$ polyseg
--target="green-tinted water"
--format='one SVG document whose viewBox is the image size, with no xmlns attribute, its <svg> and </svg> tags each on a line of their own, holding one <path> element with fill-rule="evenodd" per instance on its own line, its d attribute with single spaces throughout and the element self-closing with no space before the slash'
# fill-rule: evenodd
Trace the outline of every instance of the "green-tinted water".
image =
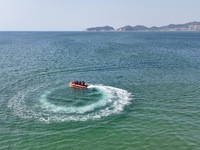
<svg viewBox="0 0 200 150">
<path fill-rule="evenodd" d="M 158 32 L 136 33 L 100 33 L 78 32 L 0 32 L 0 39 L 0 149 L 119 149 L 167 149 L 199 149 L 200 145 L 200 72 L 200 32 Z M 89 89 L 76 89 L 68 87 L 69 82 L 76 80 L 83 80 L 90 84 Z"/>
</svg>

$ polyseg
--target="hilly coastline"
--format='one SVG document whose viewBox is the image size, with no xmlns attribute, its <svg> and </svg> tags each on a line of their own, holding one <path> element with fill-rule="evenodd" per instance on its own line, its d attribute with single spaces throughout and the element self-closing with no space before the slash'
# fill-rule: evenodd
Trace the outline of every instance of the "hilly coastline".
<svg viewBox="0 0 200 150">
<path fill-rule="evenodd" d="M 103 26 L 105 27 L 94 27 L 88 28 L 84 31 L 114 31 L 116 30 L 112 27 L 108 26 Z"/>
<path fill-rule="evenodd" d="M 85 31 L 99 31 L 97 32 L 106 31 L 116 31 L 120 32 L 127 31 L 125 32 L 138 31 L 200 31 L 200 22 L 194 21 L 195 22 L 191 22 L 183 24 L 170 24 L 165 26 L 157 27 L 156 26 L 150 27 L 151 28 L 142 25 L 130 26 L 132 25 L 127 25 L 123 27 L 116 29 L 114 29 L 114 28 L 110 26 L 98 27 L 87 28 Z"/>
</svg>

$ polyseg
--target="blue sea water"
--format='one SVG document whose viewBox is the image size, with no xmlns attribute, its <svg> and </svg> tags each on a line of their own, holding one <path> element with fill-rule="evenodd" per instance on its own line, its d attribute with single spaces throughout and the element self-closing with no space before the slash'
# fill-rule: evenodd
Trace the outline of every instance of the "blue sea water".
<svg viewBox="0 0 200 150">
<path fill-rule="evenodd" d="M 200 32 L 0 32 L 0 149 L 77 149 L 142 149 L 154 150 L 157 149 L 167 150 L 184 149 L 200 149 L 200 36 Z M 89 84 L 89 89 L 77 89 L 69 87 L 69 81 L 79 80 L 84 81 Z"/>
</svg>

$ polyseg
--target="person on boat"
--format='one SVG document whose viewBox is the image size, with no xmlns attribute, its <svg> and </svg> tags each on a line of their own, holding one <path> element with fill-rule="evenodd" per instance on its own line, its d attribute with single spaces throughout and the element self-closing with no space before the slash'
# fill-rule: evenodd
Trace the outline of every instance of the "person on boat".
<svg viewBox="0 0 200 150">
<path fill-rule="evenodd" d="M 84 81 L 80 81 L 77 80 L 73 82 L 75 83 L 73 84 L 85 86 L 85 82 Z"/>
</svg>

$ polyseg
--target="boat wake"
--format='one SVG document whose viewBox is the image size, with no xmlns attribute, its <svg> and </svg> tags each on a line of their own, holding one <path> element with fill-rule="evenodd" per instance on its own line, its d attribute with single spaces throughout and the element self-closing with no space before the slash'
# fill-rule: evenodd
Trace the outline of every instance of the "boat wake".
<svg viewBox="0 0 200 150">
<path fill-rule="evenodd" d="M 114 114 L 119 113 L 123 111 L 124 107 L 130 103 L 132 96 L 128 91 L 110 86 L 98 85 L 91 85 L 86 89 L 76 89 L 68 87 L 59 86 L 56 88 L 48 89 L 48 85 L 43 84 L 43 85 L 29 87 L 23 90 L 19 91 L 9 100 L 8 106 L 14 113 L 22 118 L 36 119 L 43 122 L 48 123 L 54 122 L 77 121 L 82 121 L 98 119 L 104 117 Z"/>
</svg>

